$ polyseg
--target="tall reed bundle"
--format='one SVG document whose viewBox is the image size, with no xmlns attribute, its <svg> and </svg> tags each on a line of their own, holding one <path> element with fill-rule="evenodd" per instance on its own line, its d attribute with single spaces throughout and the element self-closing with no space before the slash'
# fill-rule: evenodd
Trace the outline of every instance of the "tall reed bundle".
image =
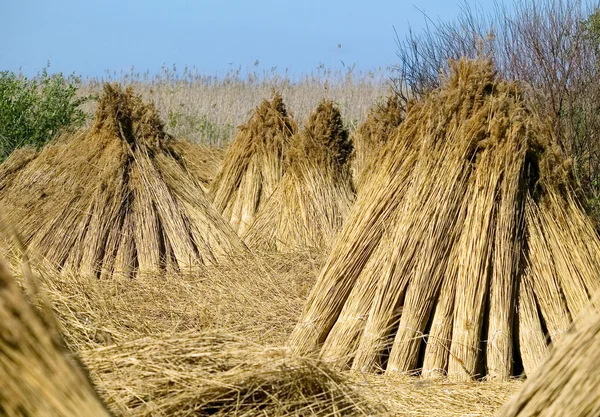
<svg viewBox="0 0 600 417">
<path fill-rule="evenodd" d="M 7 417 L 26 416 L 91 416 L 110 416 L 96 395 L 85 373 L 69 358 L 52 323 L 51 314 L 42 316 L 26 299 L 4 265 L 0 262 L 0 414 Z"/>
<path fill-rule="evenodd" d="M 323 100 L 309 117 L 301 131 L 292 138 L 286 160 L 287 166 L 286 172 L 272 195 L 260 208 L 253 223 L 243 237 L 246 243 L 251 247 L 264 249 L 285 250 L 301 248 L 322 248 L 328 246 L 335 233 L 341 228 L 344 219 L 354 199 L 354 193 L 348 161 L 352 151 L 352 144 L 349 138 L 348 131 L 344 128 L 340 112 L 332 101 Z"/>
<path fill-rule="evenodd" d="M 600 375 L 596 365 L 600 363 L 600 313 L 596 310 L 584 315 L 577 322 L 577 328 L 565 337 L 561 346 L 554 350 L 548 359 L 525 383 L 519 391 L 496 415 L 507 417 L 515 417 L 538 416 L 542 417 L 559 416 L 579 417 L 600 415 Z"/>
<path fill-rule="evenodd" d="M 387 98 L 386 103 L 377 103 L 369 112 L 366 119 L 352 135 L 352 139 L 354 146 L 354 152 L 352 164 L 353 177 L 358 189 L 363 188 L 359 185 L 364 181 L 369 181 L 369 178 L 364 178 L 364 173 L 373 171 L 372 165 L 377 165 L 378 161 L 377 156 L 381 154 L 385 147 L 387 142 L 393 137 L 395 131 L 402 121 L 404 117 L 404 111 L 396 94 L 393 91 Z"/>
<path fill-rule="evenodd" d="M 285 168 L 283 159 L 289 145 L 290 139 L 297 130 L 297 125 L 287 111 L 280 94 L 274 92 L 270 101 L 264 100 L 254 111 L 248 122 L 240 127 L 237 135 L 227 149 L 222 166 L 212 185 L 210 194 L 217 209 L 241 237 L 252 222 L 261 205 L 271 196 L 284 173 Z"/>
<path fill-rule="evenodd" d="M 10 186 L 0 191 L 0 200 L 7 210 L 8 218 L 30 249 L 60 268 L 101 277 L 109 277 L 116 273 L 131 276 L 138 272 L 182 269 L 197 265 L 216 262 L 219 258 L 238 251 L 244 251 L 246 247 L 212 206 L 202 190 L 202 180 L 195 177 L 186 167 L 189 152 L 179 153 L 177 149 L 181 146 L 165 133 L 155 108 L 143 102 L 130 88 L 124 91 L 115 85 L 106 85 L 97 110 L 95 123 L 88 129 L 47 146 L 21 170 Z"/>
<path fill-rule="evenodd" d="M 452 64 L 452 70 L 442 87 L 411 107 L 367 185 L 361 191 L 333 247 L 289 342 L 299 354 L 319 350 L 322 358 L 365 371 L 415 373 L 427 377 L 444 375 L 465 380 L 484 377 L 504 379 L 523 373 L 531 373 L 547 353 L 549 342 L 557 342 L 599 284 L 600 244 L 593 225 L 579 201 L 569 162 L 552 143 L 550 128 L 526 107 L 518 85 L 498 80 L 490 62 L 461 60 Z"/>
<path fill-rule="evenodd" d="M 83 352 L 82 356 L 108 405 L 117 414 L 131 416 L 268 416 L 341 416 L 374 415 L 365 400 L 349 386 L 344 375 L 313 359 L 295 357 L 285 348 L 266 348 L 237 336 L 213 332 L 198 333 L 186 333 L 168 337 L 140 339 L 122 344 Z"/>
</svg>

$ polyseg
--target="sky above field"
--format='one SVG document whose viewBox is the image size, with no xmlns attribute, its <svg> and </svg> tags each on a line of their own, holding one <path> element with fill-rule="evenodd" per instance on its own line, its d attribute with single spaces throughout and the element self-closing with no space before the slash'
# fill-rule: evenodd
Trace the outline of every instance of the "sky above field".
<svg viewBox="0 0 600 417">
<path fill-rule="evenodd" d="M 362 71 L 393 65 L 396 57 L 395 30 L 401 38 L 407 33 L 409 25 L 418 32 L 426 23 L 426 15 L 434 21 L 451 19 L 458 14 L 464 0 L 306 0 L 291 1 L 281 0 L 228 0 L 217 1 L 171 0 L 167 1 L 147 0 L 0 0 L 0 36 L 3 41 L 0 50 L 0 70 L 21 71 L 27 75 L 34 75 L 50 61 L 52 72 L 74 73 L 90 76 L 105 76 L 107 71 L 128 72 L 133 65 L 136 72 L 158 73 L 163 65 L 181 70 L 186 65 L 206 74 L 222 74 L 233 68 L 241 67 L 244 72 L 249 70 L 282 72 L 287 68 L 292 75 L 314 72 L 319 65 L 335 70 L 354 65 Z M 467 4 L 486 10 L 491 9 L 493 0 L 467 0 Z"/>
</svg>

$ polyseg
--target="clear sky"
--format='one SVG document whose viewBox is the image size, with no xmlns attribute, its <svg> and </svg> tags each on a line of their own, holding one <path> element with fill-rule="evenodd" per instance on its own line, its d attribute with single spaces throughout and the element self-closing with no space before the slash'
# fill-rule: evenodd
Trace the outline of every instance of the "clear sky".
<svg viewBox="0 0 600 417">
<path fill-rule="evenodd" d="M 395 28 L 401 37 L 406 33 L 409 23 L 416 31 L 424 26 L 425 20 L 422 11 L 434 20 L 451 20 L 465 0 L 320 0 L 249 0 L 197 1 L 185 0 L 0 0 L 0 70 L 21 70 L 27 75 L 33 75 L 50 62 L 52 71 L 94 76 L 104 75 L 107 70 L 115 71 L 128 70 L 134 65 L 136 71 L 156 73 L 164 63 L 169 67 L 175 64 L 179 70 L 187 65 L 207 74 L 223 73 L 232 67 L 252 68 L 257 59 L 259 71 L 276 66 L 279 72 L 287 68 L 294 74 L 311 72 L 321 63 L 332 69 L 353 65 L 363 71 L 395 63 Z M 492 7 L 492 0 L 466 0 L 470 4 L 486 10 Z"/>
</svg>

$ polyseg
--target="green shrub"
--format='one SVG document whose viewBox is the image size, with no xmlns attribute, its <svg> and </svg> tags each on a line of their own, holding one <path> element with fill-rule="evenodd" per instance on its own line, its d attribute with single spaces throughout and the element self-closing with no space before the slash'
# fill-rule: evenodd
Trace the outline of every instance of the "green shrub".
<svg viewBox="0 0 600 417">
<path fill-rule="evenodd" d="M 32 79 L 7 71 L 0 72 L 0 161 L 6 159 L 12 151 L 23 146 L 28 145 L 40 148 L 63 130 L 78 127 L 84 123 L 86 116 L 79 106 L 88 98 L 76 98 L 78 80 L 74 77 L 66 78 L 61 74 L 50 75 L 45 67 L 41 74 Z"/>
</svg>

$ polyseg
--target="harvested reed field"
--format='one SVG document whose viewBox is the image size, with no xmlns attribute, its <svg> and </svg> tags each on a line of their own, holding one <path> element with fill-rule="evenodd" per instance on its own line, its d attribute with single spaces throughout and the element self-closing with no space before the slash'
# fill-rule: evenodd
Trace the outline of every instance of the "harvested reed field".
<svg viewBox="0 0 600 417">
<path fill-rule="evenodd" d="M 216 263 L 220 259 L 246 250 L 245 245 L 212 206 L 203 190 L 214 175 L 217 157 L 208 151 L 205 159 L 198 158 L 203 149 L 180 142 L 167 135 L 154 107 L 145 103 L 130 89 L 125 91 L 115 85 L 106 85 L 100 101 L 93 126 L 46 146 L 28 163 L 16 170 L 10 183 L 0 190 L 0 203 L 6 208 L 6 219 L 20 235 L 32 253 L 55 265 L 59 269 L 104 278 L 120 275 L 131 277 L 138 273 L 181 270 L 201 265 Z"/>
<path fill-rule="evenodd" d="M 272 100 L 264 100 L 254 111 L 247 123 L 239 127 L 239 132 L 227 149 L 222 166 L 211 187 L 211 195 L 215 207 L 230 224 L 235 231 L 241 236 L 250 225 L 259 209 L 275 190 L 285 171 L 284 157 L 291 138 L 297 131 L 296 123 L 286 109 L 280 94 L 273 92 Z"/>
<path fill-rule="evenodd" d="M 83 409 L 89 417 L 110 416 L 96 394 L 84 371 L 73 361 L 68 358 L 59 335 L 55 319 L 50 311 L 36 311 L 21 292 L 4 264 L 0 262 L 0 414 L 4 416 L 80 416 Z M 31 296 L 38 297 L 34 282 L 30 279 L 28 283 L 31 291 Z"/>
<path fill-rule="evenodd" d="M 350 170 L 349 159 L 353 149 L 348 132 L 343 124 L 340 112 L 333 102 L 324 99 L 309 117 L 301 131 L 292 137 L 285 159 L 286 167 L 285 173 L 273 193 L 259 209 L 253 222 L 242 237 L 249 247 L 262 250 L 289 251 L 308 248 L 319 249 L 328 247 L 330 242 L 342 225 L 345 217 L 354 200 L 354 192 Z"/>
<path fill-rule="evenodd" d="M 299 355 L 317 351 L 324 360 L 365 372 L 416 374 L 426 378 L 446 376 L 454 380 L 491 379 L 505 380 L 524 374 L 530 375 L 547 356 L 549 343 L 559 343 L 575 317 L 599 286 L 600 244 L 594 225 L 579 202 L 578 190 L 569 163 L 552 140 L 550 129 L 526 105 L 519 86 L 496 78 L 491 62 L 462 60 L 451 64 L 451 72 L 437 89 L 409 109 L 369 183 L 361 190 L 318 278 L 289 343 Z"/>
<path fill-rule="evenodd" d="M 498 412 L 497 416 L 513 417 L 540 416 L 568 416 L 573 417 L 596 416 L 600 415 L 600 375 L 597 366 L 600 362 L 600 312 L 597 301 L 576 320 L 576 326 L 553 351 L 549 358 L 526 382 L 516 395 Z"/>
<path fill-rule="evenodd" d="M 185 276 L 181 273 L 161 280 L 137 275 L 133 286 L 131 280 L 101 280 L 59 273 L 43 267 L 34 271 L 45 300 L 32 300 L 39 310 L 50 302 L 68 348 L 76 353 L 88 370 L 99 395 L 115 416 L 218 415 L 302 415 L 333 416 L 337 415 L 428 416 L 491 416 L 521 384 L 518 380 L 507 383 L 453 383 L 446 381 L 420 383 L 414 378 L 340 371 L 313 358 L 297 357 L 283 346 L 299 316 L 314 279 L 324 260 L 322 255 L 306 252 L 294 254 L 264 254 L 208 267 L 198 275 Z M 28 283 L 18 270 L 18 282 L 24 287 Z M 44 317 L 53 317 L 46 310 Z"/>
<path fill-rule="evenodd" d="M 394 132 L 403 120 L 405 112 L 400 103 L 398 96 L 392 92 L 387 98 L 385 103 L 378 103 L 370 109 L 368 114 L 365 120 L 352 135 L 352 140 L 354 147 L 354 153 L 352 163 L 353 178 L 357 188 L 360 188 L 361 182 L 370 180 L 363 178 L 364 174 L 371 172 L 375 168 L 372 165 L 378 162 L 377 156 L 382 153 L 387 143 L 393 136 Z"/>
</svg>

